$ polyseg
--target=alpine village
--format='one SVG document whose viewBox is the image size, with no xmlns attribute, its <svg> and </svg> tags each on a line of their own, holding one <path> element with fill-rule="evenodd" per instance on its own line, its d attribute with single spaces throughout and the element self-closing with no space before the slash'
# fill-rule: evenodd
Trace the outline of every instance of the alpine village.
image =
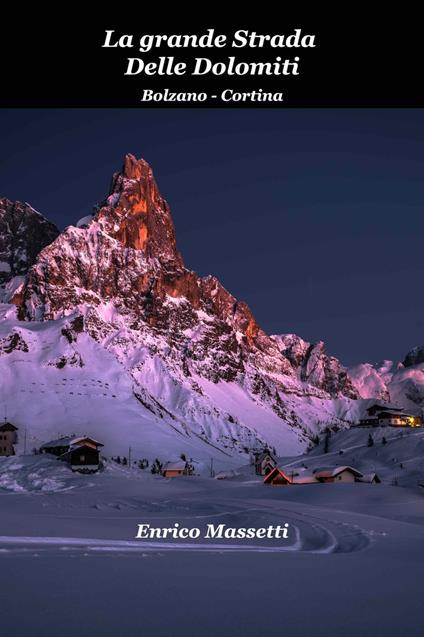
<svg viewBox="0 0 424 637">
<path fill-rule="evenodd" d="M 381 480 L 376 472 L 364 473 L 352 466 L 340 465 L 317 467 L 310 471 L 294 469 L 280 465 L 279 460 L 274 451 L 266 447 L 251 455 L 251 464 L 256 475 L 263 477 L 263 484 L 272 486 L 305 485 L 324 483 L 362 483 L 379 484 Z M 102 470 L 108 459 L 101 456 L 102 443 L 87 435 L 71 435 L 44 442 L 38 449 L 33 449 L 33 454 L 48 454 L 65 463 L 71 471 L 83 474 L 91 474 Z M 383 403 L 375 403 L 366 409 L 367 415 L 353 427 L 364 429 L 383 427 L 399 429 L 423 427 L 421 417 L 407 413 L 399 407 Z M 182 453 L 179 459 L 161 461 L 156 459 L 150 468 L 151 473 L 167 478 L 173 478 L 196 475 L 195 461 L 189 459 Z M 5 419 L 0 428 L 0 456 L 15 456 L 15 446 L 18 441 L 18 427 Z M 124 465 L 131 469 L 133 465 L 144 470 L 150 467 L 148 459 L 131 460 L 131 448 L 128 457 L 112 457 L 111 461 Z M 228 477 L 226 472 L 214 473 L 212 460 L 210 476 L 217 479 L 224 479 Z M 328 444 L 328 430 L 324 435 L 324 449 Z M 368 445 L 373 438 L 370 432 L 368 439 Z"/>
</svg>

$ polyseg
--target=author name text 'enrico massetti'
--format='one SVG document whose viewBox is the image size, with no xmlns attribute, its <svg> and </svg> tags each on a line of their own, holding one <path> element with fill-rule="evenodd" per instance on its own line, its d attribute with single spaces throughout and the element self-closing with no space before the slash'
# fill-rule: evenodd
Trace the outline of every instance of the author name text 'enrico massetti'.
<svg viewBox="0 0 424 637">
<path fill-rule="evenodd" d="M 289 524 L 285 523 L 281 525 L 270 525 L 266 527 L 231 527 L 225 524 L 207 524 L 203 530 L 197 527 L 190 528 L 181 526 L 177 523 L 170 527 L 154 527 L 147 523 L 138 524 L 136 539 L 195 539 L 202 537 L 205 539 L 288 539 Z"/>
</svg>

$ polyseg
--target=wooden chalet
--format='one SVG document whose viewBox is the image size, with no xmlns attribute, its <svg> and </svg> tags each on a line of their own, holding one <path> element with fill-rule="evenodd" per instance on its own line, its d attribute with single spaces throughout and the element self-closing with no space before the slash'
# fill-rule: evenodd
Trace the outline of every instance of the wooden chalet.
<svg viewBox="0 0 424 637">
<path fill-rule="evenodd" d="M 8 456 L 15 455 L 15 450 L 14 446 L 17 442 L 17 432 L 18 428 L 11 423 L 6 421 L 6 418 L 4 422 L 0 427 L 0 456 Z"/>
<path fill-rule="evenodd" d="M 103 444 L 86 435 L 81 437 L 65 437 L 54 440 L 44 444 L 40 448 L 40 453 L 48 453 L 54 455 L 70 464 L 72 470 L 84 473 L 92 473 L 97 471 L 100 466 L 100 449 Z"/>
<path fill-rule="evenodd" d="M 264 451 L 257 454 L 255 454 L 255 470 L 257 475 L 261 475 L 265 476 L 269 474 L 277 465 L 277 461 L 276 457 L 272 454 L 270 450 L 266 449 Z"/>
<path fill-rule="evenodd" d="M 350 466 L 339 466 L 337 467 L 326 468 L 315 470 L 314 474 L 318 482 L 327 483 L 343 482 L 344 483 L 352 483 L 358 481 L 363 477 L 362 473 Z"/>
<path fill-rule="evenodd" d="M 367 408 L 367 416 L 363 418 L 359 421 L 358 426 L 367 427 L 379 427 L 383 426 L 402 427 L 422 427 L 422 418 L 413 414 L 407 413 L 401 408 L 387 404 L 376 403 Z"/>
<path fill-rule="evenodd" d="M 60 458 L 64 459 L 71 465 L 71 469 L 78 472 L 91 473 L 97 471 L 100 465 L 100 453 L 99 448 L 94 448 L 91 444 L 82 444 L 74 445 L 64 454 Z"/>
<path fill-rule="evenodd" d="M 284 470 L 276 466 L 266 475 L 264 480 L 264 484 L 274 486 L 285 486 L 291 484 L 291 476 L 284 472 Z"/>
<path fill-rule="evenodd" d="M 192 475 L 192 471 L 189 464 L 183 460 L 176 461 L 168 462 L 163 466 L 162 472 L 162 476 L 168 478 L 179 477 L 183 476 Z"/>
</svg>

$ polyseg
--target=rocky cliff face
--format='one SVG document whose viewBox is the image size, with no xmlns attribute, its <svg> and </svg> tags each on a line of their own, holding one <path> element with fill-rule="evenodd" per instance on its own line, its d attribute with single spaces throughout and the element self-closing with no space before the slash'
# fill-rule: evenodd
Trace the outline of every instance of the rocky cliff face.
<svg viewBox="0 0 424 637">
<path fill-rule="evenodd" d="M 41 250 L 59 235 L 59 229 L 36 211 L 28 204 L 17 201 L 13 202 L 5 198 L 0 198 L 0 285 L 10 281 L 13 277 L 26 274 L 29 269 L 34 263 Z"/>
<path fill-rule="evenodd" d="M 182 258 L 176 247 L 175 232 L 168 205 L 160 195 L 150 167 L 146 162 L 127 155 L 122 172 L 114 174 L 109 195 L 100 207 L 91 224 L 85 229 L 70 227 L 53 243 L 41 252 L 23 290 L 13 301 L 19 306 L 20 319 L 46 320 L 59 318 L 78 308 L 85 314 L 88 306 L 95 309 L 110 303 L 133 330 L 151 329 L 165 338 L 171 347 L 175 347 L 186 363 L 185 368 L 193 367 L 215 382 L 220 379 L 232 382 L 251 363 L 257 368 L 268 372 L 292 375 L 293 369 L 286 357 L 281 354 L 275 342 L 260 329 L 247 305 L 238 301 L 212 276 L 201 278 L 184 267 Z"/>
<path fill-rule="evenodd" d="M 7 352 L 12 356 L 11 343 L 24 343 L 31 355 L 31 338 L 23 333 L 23 326 L 38 322 L 57 332 L 58 344 L 53 354 L 47 354 L 49 347 L 43 345 L 42 365 L 59 370 L 73 369 L 73 376 L 96 364 L 81 345 L 88 337 L 119 364 L 121 371 L 133 386 L 133 395 L 139 406 L 185 436 L 193 436 L 222 450 L 241 451 L 271 444 L 284 453 L 305 445 L 320 424 L 337 423 L 342 426 L 352 419 L 358 394 L 338 360 L 327 355 L 322 343 L 312 345 L 295 336 L 270 337 L 260 328 L 248 306 L 235 298 L 212 276 L 202 278 L 186 268 L 177 249 L 175 233 L 169 207 L 160 194 L 150 167 L 146 162 L 127 154 L 122 170 L 113 176 L 110 191 L 92 219 L 86 218 L 82 227 L 69 227 L 39 254 L 24 283 L 10 299 L 17 309 L 18 325 L 10 329 L 10 312 L 6 313 L 10 332 L 3 334 Z M 19 361 L 23 361 L 22 346 Z"/>
<path fill-rule="evenodd" d="M 408 352 L 403 362 L 403 367 L 410 367 L 418 365 L 424 363 L 424 346 L 417 346 Z"/>
<path fill-rule="evenodd" d="M 328 356 L 323 341 L 312 344 L 293 334 L 273 336 L 279 347 L 281 354 L 288 359 L 294 369 L 299 380 L 324 390 L 334 397 L 345 396 L 355 399 L 359 396 L 348 375 L 347 371 L 335 357 Z"/>
</svg>

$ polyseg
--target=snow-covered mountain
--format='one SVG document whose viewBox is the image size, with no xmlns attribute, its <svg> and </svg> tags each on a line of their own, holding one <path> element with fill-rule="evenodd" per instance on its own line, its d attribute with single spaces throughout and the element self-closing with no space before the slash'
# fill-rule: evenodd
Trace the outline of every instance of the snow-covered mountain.
<svg viewBox="0 0 424 637">
<path fill-rule="evenodd" d="M 424 346 L 413 348 L 407 355 L 403 362 L 396 363 L 387 359 L 381 363 L 374 365 L 366 363 L 350 368 L 348 372 L 353 384 L 362 398 L 375 398 L 396 404 L 414 413 L 424 416 Z"/>
<path fill-rule="evenodd" d="M 7 302 L 1 306 L 0 347 L 1 398 L 16 423 L 27 428 L 34 445 L 51 434 L 88 431 L 106 442 L 106 453 L 123 453 L 131 444 L 140 454 L 166 456 L 187 451 L 201 459 L 212 457 L 232 459 L 268 444 L 284 455 L 303 450 L 312 435 L 329 423 L 347 426 L 362 410 L 360 382 L 353 383 L 339 361 L 327 355 L 323 343 L 312 345 L 293 335 L 269 336 L 259 327 L 247 304 L 234 298 L 213 275 L 203 278 L 186 268 L 177 247 L 175 232 L 168 204 L 161 196 L 148 163 L 127 154 L 122 170 L 113 176 L 109 195 L 92 216 L 56 235 L 56 229 L 29 207 L 25 208 L 30 221 L 44 226 L 36 258 L 32 246 L 26 248 L 28 271 L 24 278 L 24 259 L 9 267 Z M 6 223 L 1 226 L 2 261 L 13 264 L 10 254 L 23 254 L 12 248 L 11 228 Z M 19 245 L 25 245 L 25 231 Z M 7 203 L 6 210 L 18 205 Z"/>
</svg>

